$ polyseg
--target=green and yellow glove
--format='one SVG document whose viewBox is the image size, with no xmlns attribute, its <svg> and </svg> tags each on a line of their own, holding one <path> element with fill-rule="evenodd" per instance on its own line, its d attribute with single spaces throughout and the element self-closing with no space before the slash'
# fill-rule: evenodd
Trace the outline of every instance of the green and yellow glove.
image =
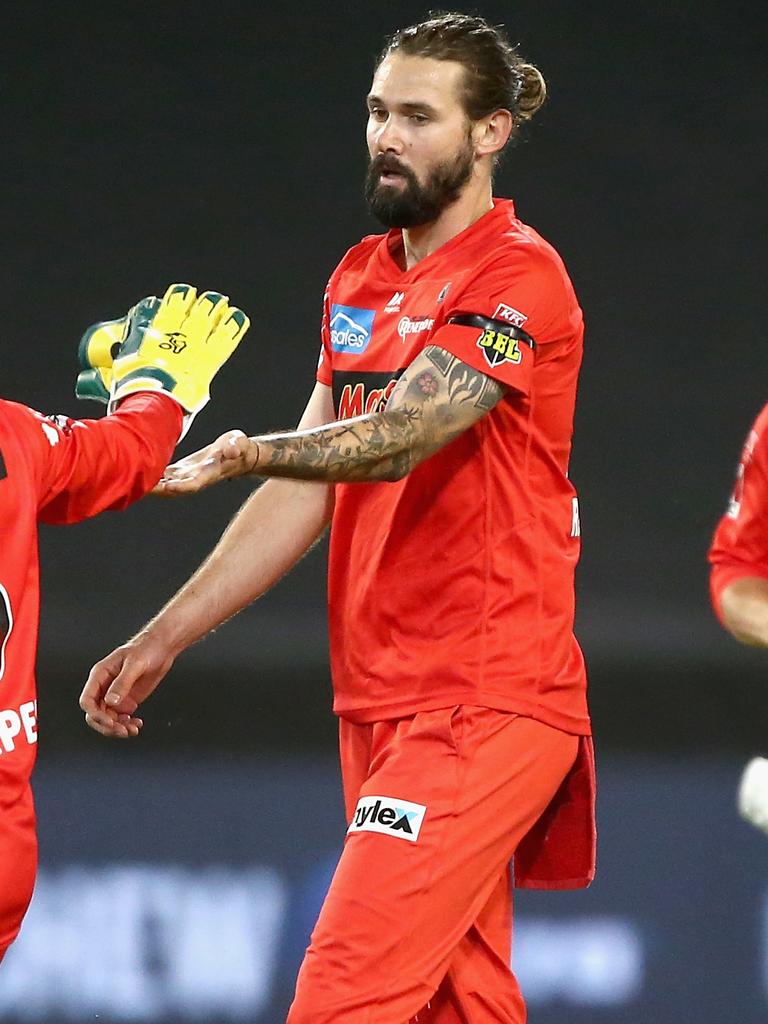
<svg viewBox="0 0 768 1024">
<path fill-rule="evenodd" d="M 203 292 L 199 297 L 194 287 L 184 284 L 174 284 L 169 287 L 161 300 L 151 297 L 141 300 L 129 313 L 123 341 L 111 367 L 110 406 L 132 393 L 149 390 L 162 391 L 178 402 L 187 413 L 193 416 L 203 408 L 210 398 L 209 387 L 214 376 L 231 355 L 250 326 L 250 321 L 242 310 L 229 305 L 228 297 L 213 291 Z"/>
<path fill-rule="evenodd" d="M 119 319 L 100 322 L 89 327 L 82 337 L 78 349 L 78 358 L 81 369 L 76 382 L 75 395 L 80 399 L 92 399 L 106 404 L 109 400 L 112 381 L 112 367 L 114 359 L 119 351 L 125 329 L 127 316 Z"/>
<path fill-rule="evenodd" d="M 211 380 L 237 346 L 251 323 L 240 309 L 228 305 L 228 298 L 216 292 L 205 292 L 198 297 L 195 288 L 185 284 L 174 284 L 168 288 L 162 300 L 151 295 L 137 303 L 125 317 L 93 324 L 83 335 L 78 350 L 80 368 L 75 391 L 78 398 L 109 403 L 110 412 L 123 397 L 139 391 L 162 391 L 178 402 L 185 411 L 183 437 L 197 412 L 208 402 Z"/>
</svg>

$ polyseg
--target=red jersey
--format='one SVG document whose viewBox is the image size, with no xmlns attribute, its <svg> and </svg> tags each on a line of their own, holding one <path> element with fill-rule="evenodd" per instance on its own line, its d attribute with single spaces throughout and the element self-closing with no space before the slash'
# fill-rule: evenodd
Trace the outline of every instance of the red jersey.
<svg viewBox="0 0 768 1024">
<path fill-rule="evenodd" d="M 108 509 L 120 509 L 147 493 L 159 479 L 180 435 L 182 411 L 177 403 L 162 395 L 143 393 L 126 398 L 116 413 L 98 421 L 46 417 L 22 405 L 0 400 L 0 641 L 0 812 L 6 814 L 25 790 L 34 762 L 37 736 L 34 670 L 38 627 L 39 581 L 37 523 L 73 523 Z"/>
<path fill-rule="evenodd" d="M 523 714 L 574 733 L 589 733 L 584 660 L 573 634 L 575 568 L 580 547 L 577 497 L 567 476 L 578 371 L 582 356 L 583 318 L 565 267 L 554 249 L 516 216 L 511 200 L 495 200 L 493 210 L 409 270 L 401 270 L 392 254 L 403 243 L 400 230 L 365 238 L 348 252 L 331 277 L 325 301 L 319 381 L 331 386 L 339 419 L 383 409 L 398 377 L 427 344 L 435 344 L 510 388 L 491 412 L 399 482 L 337 484 L 331 535 L 329 574 L 330 642 L 336 713 L 358 722 L 381 720 L 457 704 L 479 705 Z M 496 320 L 497 332 L 449 323 L 452 317 Z M 523 329 L 536 345 L 532 348 L 503 333 L 505 323 Z"/>
<path fill-rule="evenodd" d="M 768 404 L 759 414 L 745 442 L 737 471 L 735 487 L 727 508 L 716 529 L 709 554 L 709 560 L 712 566 L 710 581 L 713 606 L 720 617 L 720 597 L 724 588 L 736 578 L 748 576 L 768 578 Z"/>
</svg>

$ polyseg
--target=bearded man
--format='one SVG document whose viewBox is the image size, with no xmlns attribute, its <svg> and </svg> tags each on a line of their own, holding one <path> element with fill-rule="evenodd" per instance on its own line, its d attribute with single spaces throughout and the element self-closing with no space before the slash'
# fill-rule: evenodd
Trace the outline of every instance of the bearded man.
<svg viewBox="0 0 768 1024">
<path fill-rule="evenodd" d="M 370 208 L 389 230 L 355 244 L 332 274 L 326 291 L 317 382 L 297 431 L 250 437 L 235 431 L 169 468 L 160 488 L 169 495 L 192 492 L 237 474 L 272 478 L 249 498 L 203 566 L 139 635 L 94 666 L 80 701 L 90 725 L 107 736 L 134 737 L 142 727 L 136 708 L 154 690 L 180 652 L 267 590 L 302 557 L 330 523 L 329 608 L 332 667 L 348 827 L 344 850 L 301 968 L 288 1024 L 523 1022 L 526 1009 L 510 964 L 512 882 L 536 888 L 587 886 L 594 873 L 593 767 L 584 660 L 573 634 L 573 579 L 580 548 L 578 503 L 568 470 L 577 379 L 582 354 L 583 318 L 570 281 L 556 250 L 517 218 L 512 201 L 492 197 L 493 169 L 504 147 L 545 99 L 543 76 L 482 18 L 446 13 L 395 33 L 380 56 L 367 100 L 369 165 L 365 189 Z"/>
</svg>

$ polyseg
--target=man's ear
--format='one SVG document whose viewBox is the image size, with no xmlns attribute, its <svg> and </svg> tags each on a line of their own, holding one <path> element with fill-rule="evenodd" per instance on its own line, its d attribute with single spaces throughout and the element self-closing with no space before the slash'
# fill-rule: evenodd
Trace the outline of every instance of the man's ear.
<svg viewBox="0 0 768 1024">
<path fill-rule="evenodd" d="M 475 124 L 472 132 L 475 144 L 475 149 L 478 156 L 498 153 L 503 149 L 507 142 L 514 126 L 514 118 L 509 110 L 501 108 L 483 118 Z"/>
</svg>

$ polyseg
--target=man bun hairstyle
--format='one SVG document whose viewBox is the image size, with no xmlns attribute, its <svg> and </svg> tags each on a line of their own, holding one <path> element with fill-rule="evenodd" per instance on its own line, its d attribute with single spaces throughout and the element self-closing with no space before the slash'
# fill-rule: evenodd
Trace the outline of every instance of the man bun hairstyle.
<svg viewBox="0 0 768 1024">
<path fill-rule="evenodd" d="M 526 62 L 509 42 L 500 28 L 490 25 L 483 17 L 454 13 L 432 13 L 427 20 L 397 31 L 391 36 L 379 58 L 377 66 L 392 53 L 454 61 L 463 65 L 465 73 L 463 102 L 469 120 L 476 121 L 498 109 L 510 110 L 515 122 L 512 137 L 520 125 L 530 120 L 546 99 L 546 84 L 542 74 L 533 64 Z"/>
</svg>

